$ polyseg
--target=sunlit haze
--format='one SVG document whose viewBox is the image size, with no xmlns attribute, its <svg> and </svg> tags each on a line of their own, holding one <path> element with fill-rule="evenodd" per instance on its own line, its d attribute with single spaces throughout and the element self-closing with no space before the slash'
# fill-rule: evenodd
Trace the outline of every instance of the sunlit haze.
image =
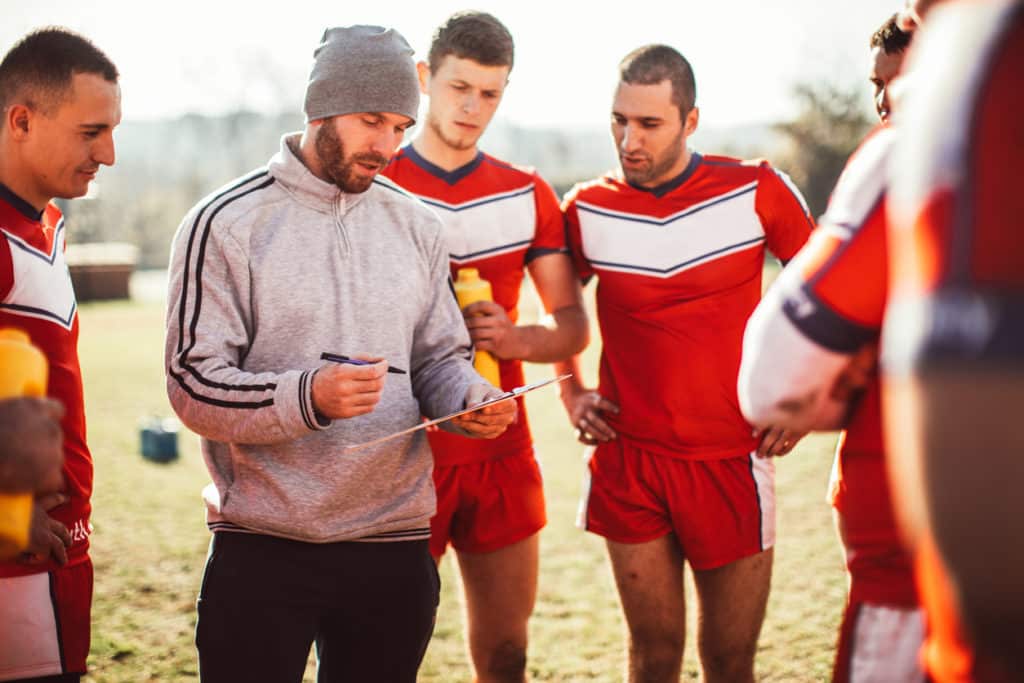
<svg viewBox="0 0 1024 683">
<path fill-rule="evenodd" d="M 121 68 L 125 121 L 174 116 L 189 112 L 215 114 L 244 108 L 269 112 L 298 111 L 314 48 L 326 26 L 371 23 L 398 28 L 423 58 L 434 27 L 450 13 L 468 7 L 491 12 L 508 25 L 516 41 L 516 65 L 499 117 L 523 126 L 606 126 L 617 61 L 627 52 L 644 43 L 663 42 L 674 46 L 689 58 L 695 69 L 703 126 L 721 126 L 778 120 L 794 113 L 791 89 L 797 82 L 829 80 L 843 84 L 866 83 L 869 35 L 900 5 L 899 0 L 735 0 L 731 2 L 657 2 L 633 3 L 502 1 L 456 2 L 411 0 L 368 2 L 305 0 L 269 4 L 186 0 L 158 3 L 119 0 L 6 2 L 0 27 L 0 50 L 5 51 L 29 29 L 49 24 L 65 25 L 89 36 Z"/>
</svg>

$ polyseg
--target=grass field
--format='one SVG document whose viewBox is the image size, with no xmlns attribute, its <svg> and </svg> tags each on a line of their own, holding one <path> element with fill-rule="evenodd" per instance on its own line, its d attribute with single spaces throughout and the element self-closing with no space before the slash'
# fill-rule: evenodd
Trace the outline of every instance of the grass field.
<svg viewBox="0 0 1024 683">
<path fill-rule="evenodd" d="M 198 677 L 192 636 L 195 624 L 194 604 L 209 538 L 199 491 L 208 480 L 195 437 L 183 432 L 180 441 L 181 459 L 169 465 L 153 464 L 139 457 L 138 422 L 147 415 L 171 415 L 165 395 L 162 367 L 163 310 L 159 304 L 115 303 L 82 306 L 80 354 L 86 388 L 89 437 L 96 464 L 92 549 L 96 572 L 90 682 L 187 681 Z M 542 534 L 540 593 L 531 627 L 530 676 L 537 681 L 620 681 L 624 660 L 624 628 L 601 540 L 573 527 L 582 471 L 581 450 L 572 437 L 554 389 L 530 394 L 528 408 L 544 470 L 550 522 Z M 841 557 L 824 497 L 834 441 L 833 435 L 810 438 L 777 465 L 778 538 L 773 589 L 758 655 L 758 678 L 765 681 L 820 681 L 828 678 L 845 588 Z M 436 630 L 419 678 L 425 682 L 467 681 L 457 574 L 449 557 L 442 566 L 443 594 Z M 693 635 L 688 639 L 683 680 L 699 679 Z M 549 374 L 546 367 L 528 368 L 528 380 Z M 695 615 L 691 608 L 689 634 L 693 634 Z M 595 358 L 586 358 L 593 378 Z M 312 661 L 305 680 L 314 681 Z"/>
</svg>

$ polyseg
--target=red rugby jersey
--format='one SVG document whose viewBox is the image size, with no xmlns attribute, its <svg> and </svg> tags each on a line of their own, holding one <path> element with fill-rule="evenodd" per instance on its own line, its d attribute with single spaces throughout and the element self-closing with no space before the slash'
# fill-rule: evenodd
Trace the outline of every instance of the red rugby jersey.
<svg viewBox="0 0 1024 683">
<path fill-rule="evenodd" d="M 852 355 L 879 342 L 888 289 L 885 203 L 887 171 L 894 135 L 890 128 L 877 128 L 852 155 L 837 184 L 820 225 L 756 311 L 748 328 L 741 390 L 761 394 L 749 400 L 771 401 L 777 414 L 785 415 L 781 406 L 799 404 L 802 396 L 822 396 L 816 401 L 803 404 L 812 412 L 830 391 Z M 885 461 L 880 402 L 881 386 L 876 368 L 864 392 L 851 403 L 839 442 L 829 490 L 830 501 L 838 511 L 849 568 L 855 576 L 851 600 L 910 606 L 917 604 L 910 556 L 904 549 L 894 516 Z"/>
<path fill-rule="evenodd" d="M 467 165 L 448 172 L 427 161 L 409 144 L 395 155 L 384 174 L 433 208 L 442 220 L 453 278 L 461 267 L 477 268 L 482 278 L 490 282 L 494 301 L 503 306 L 513 323 L 518 320 L 518 302 L 525 268 L 531 260 L 543 255 L 565 251 L 564 226 L 557 199 L 551 187 L 533 170 L 512 165 L 480 152 Z M 428 436 L 436 462 L 441 465 L 481 461 L 527 451 L 532 445 L 523 400 L 519 399 L 520 418 L 495 440 L 472 439 L 443 431 L 431 432 Z M 501 388 L 508 390 L 524 383 L 521 360 L 500 360 Z"/>
<path fill-rule="evenodd" d="M 64 524 L 71 533 L 74 542 L 68 550 L 69 566 L 84 561 L 88 552 L 93 474 L 92 458 L 87 446 L 82 384 L 77 351 L 78 325 L 77 305 L 64 255 L 65 246 L 64 221 L 58 208 L 50 203 L 40 216 L 33 207 L 0 184 L 0 327 L 16 327 L 28 333 L 33 344 L 42 350 L 50 364 L 47 395 L 62 402 L 66 411 L 62 423 L 65 461 L 62 467 L 69 501 L 49 512 L 51 516 Z M 29 566 L 12 563 L 0 563 L 0 577 L 19 576 L 53 570 L 57 564 L 51 563 Z"/>
<path fill-rule="evenodd" d="M 760 298 L 765 245 L 779 258 L 787 261 L 802 247 L 814 225 L 802 197 L 789 180 L 764 161 L 747 162 L 720 156 L 694 155 L 684 173 L 658 188 L 641 190 L 610 174 L 573 188 L 563 202 L 570 248 L 581 278 L 598 275 L 597 308 L 602 340 L 599 392 L 619 406 L 622 412 L 606 417 L 618 433 L 653 452 L 684 459 L 714 459 L 747 454 L 758 446 L 751 428 L 739 411 L 736 387 L 744 325 Z"/>
<path fill-rule="evenodd" d="M 1024 5 L 1020 2 L 951 2 L 934 9 L 915 48 L 909 77 L 913 87 L 898 121 L 903 130 L 894 158 L 890 211 L 892 298 L 884 329 L 884 373 L 895 376 L 946 363 L 992 362 L 999 367 L 1020 367 L 1024 360 L 1024 241 L 1021 231 L 1024 203 L 1019 165 L 1024 155 L 1024 91 L 1020 86 L 1024 65 Z M 938 683 L 1011 680 L 1019 671 L 1005 676 L 987 669 L 993 665 L 979 658 L 966 637 L 938 554 L 927 545 L 920 554 L 918 578 L 931 629 L 924 653 L 929 674 Z M 971 453 L 973 466 L 985 466 L 984 452 Z"/>
</svg>

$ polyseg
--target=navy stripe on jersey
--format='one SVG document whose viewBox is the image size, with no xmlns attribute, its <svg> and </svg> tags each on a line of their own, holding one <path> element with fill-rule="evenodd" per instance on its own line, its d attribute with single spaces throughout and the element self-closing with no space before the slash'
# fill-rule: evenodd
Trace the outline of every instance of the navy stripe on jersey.
<svg viewBox="0 0 1024 683">
<path fill-rule="evenodd" d="M 65 316 L 61 312 L 20 303 L 0 303 L 0 309 L 5 309 L 54 322 L 61 327 L 70 330 L 75 321 L 75 314 L 78 310 L 78 301 L 74 295 L 74 289 L 71 284 L 71 276 L 68 272 L 66 263 L 59 273 L 53 273 L 60 278 L 67 278 L 68 295 L 67 299 L 59 298 L 59 302 L 49 301 L 56 307 L 66 305 L 70 301 L 72 305 Z M 66 222 L 61 217 L 53 231 L 53 242 L 48 253 L 36 248 L 5 230 L 0 230 L 7 239 L 7 244 L 11 247 L 16 247 L 19 252 L 23 252 L 34 258 L 38 259 L 52 268 L 60 254 L 59 250 L 63 248 L 63 231 Z M 32 303 L 40 303 L 39 299 L 32 299 Z"/>
<path fill-rule="evenodd" d="M 785 173 L 773 167 L 770 168 L 775 174 L 779 178 L 790 193 L 797 201 L 802 208 L 806 220 L 813 231 L 815 227 L 810 215 L 810 209 L 804 197 L 790 177 Z M 729 166 L 733 167 L 742 166 L 749 166 L 749 164 L 739 161 L 719 159 L 720 160 L 704 160 L 704 163 L 715 166 Z"/>
<path fill-rule="evenodd" d="M 468 163 L 451 171 L 447 171 L 429 161 L 418 153 L 411 144 L 403 149 L 404 155 L 423 170 L 450 185 L 454 185 L 466 177 L 479 167 L 484 158 L 483 152 L 478 151 L 476 156 Z"/>
<path fill-rule="evenodd" d="M 849 354 L 854 353 L 867 343 L 878 339 L 881 330 L 854 322 L 834 311 L 817 297 L 809 284 L 804 284 L 799 291 L 788 295 L 783 303 L 783 311 L 786 316 L 801 332 L 806 338 L 827 349 L 838 353 Z"/>
<path fill-rule="evenodd" d="M 694 214 L 716 205 L 756 191 L 758 183 L 752 182 L 728 193 L 691 207 L 662 219 L 657 219 L 604 209 L 600 209 L 595 206 L 579 201 L 575 202 L 577 210 L 616 219 L 658 226 L 666 226 L 680 219 Z"/>
<path fill-rule="evenodd" d="M 653 188 L 649 188 L 640 186 L 627 181 L 628 184 L 635 189 L 653 194 L 656 198 L 660 198 L 679 187 L 690 178 L 697 169 L 703 157 L 697 153 L 693 153 L 685 169 L 677 176 Z"/>
<path fill-rule="evenodd" d="M 520 249 L 531 244 L 532 239 L 522 241 L 499 246 L 466 254 L 449 254 L 449 258 L 458 263 L 476 259 L 499 253 L 513 251 Z"/>
<path fill-rule="evenodd" d="M 462 204 L 450 204 L 428 196 L 418 195 L 416 196 L 426 204 L 449 211 L 457 212 L 478 207 L 484 205 L 532 193 L 535 185 L 532 183 L 523 188 L 488 196 L 480 199 L 476 199 Z"/>
<path fill-rule="evenodd" d="M 762 236 L 721 248 L 666 268 L 660 268 L 588 259 L 592 265 L 625 270 L 656 273 L 663 275 L 703 262 L 730 251 L 738 250 L 764 242 L 766 238 Z"/>
<path fill-rule="evenodd" d="M 72 325 L 77 308 L 77 302 L 73 300 L 71 309 L 67 317 L 63 318 L 52 312 L 44 309 L 16 304 L 10 304 L 0 303 L 0 310 L 5 309 L 34 316 L 52 320 L 58 323 L 64 328 L 69 329 Z"/>
<path fill-rule="evenodd" d="M 55 228 L 53 240 L 50 253 L 48 254 L 30 245 L 18 237 L 5 231 L 3 232 L 11 245 L 18 248 L 28 254 L 45 262 L 49 265 L 53 265 L 56 259 L 58 251 L 61 245 L 60 237 L 64 229 L 64 220 L 62 217 Z"/>
<path fill-rule="evenodd" d="M 9 204 L 26 218 L 34 222 L 40 222 L 45 211 L 39 211 L 33 206 L 16 194 L 5 185 L 0 182 L 0 198 Z"/>
<path fill-rule="evenodd" d="M 183 348 L 185 332 L 180 332 L 178 343 L 178 364 L 201 384 L 211 388 L 229 391 L 243 391 L 264 392 L 276 389 L 276 382 L 254 385 L 230 384 L 209 380 L 187 362 L 188 354 L 196 345 L 196 331 L 202 303 L 202 270 L 213 220 L 221 210 L 231 203 L 252 193 L 270 187 L 276 180 L 264 169 L 245 178 L 216 196 L 198 211 L 191 230 L 187 246 L 181 300 L 179 307 L 179 323 L 184 331 L 184 324 L 192 249 L 201 223 L 202 229 L 195 269 L 195 302 L 191 321 L 188 328 L 189 344 Z M 169 367 L 168 371 L 192 398 L 215 406 L 252 409 L 273 405 L 273 397 L 260 401 L 239 401 L 218 399 L 199 393 L 188 387 L 184 377 Z M 204 215 L 219 199 L 225 199 L 204 219 Z M 256 181 L 261 182 L 241 190 L 247 185 Z"/>
</svg>

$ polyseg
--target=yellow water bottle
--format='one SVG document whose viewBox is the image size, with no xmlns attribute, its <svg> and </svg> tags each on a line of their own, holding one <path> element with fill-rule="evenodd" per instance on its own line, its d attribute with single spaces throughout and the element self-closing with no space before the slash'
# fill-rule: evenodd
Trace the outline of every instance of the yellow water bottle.
<svg viewBox="0 0 1024 683">
<path fill-rule="evenodd" d="M 491 286 L 489 282 L 479 276 L 479 271 L 475 268 L 462 268 L 457 271 L 457 277 L 454 283 L 454 287 L 459 307 L 463 309 L 467 306 L 478 301 L 493 301 Z M 474 366 L 478 373 L 494 386 L 500 389 L 501 385 L 500 371 L 498 362 L 492 354 L 486 351 L 476 350 L 475 355 Z"/>
<path fill-rule="evenodd" d="M 5 399 L 26 396 L 45 396 L 48 382 L 48 365 L 44 354 L 30 342 L 29 336 L 23 331 L 11 328 L 2 328 L 0 332 L 0 399 Z M 33 503 L 33 492 L 12 493 L 0 493 L 0 557 L 11 557 L 28 547 Z"/>
</svg>

